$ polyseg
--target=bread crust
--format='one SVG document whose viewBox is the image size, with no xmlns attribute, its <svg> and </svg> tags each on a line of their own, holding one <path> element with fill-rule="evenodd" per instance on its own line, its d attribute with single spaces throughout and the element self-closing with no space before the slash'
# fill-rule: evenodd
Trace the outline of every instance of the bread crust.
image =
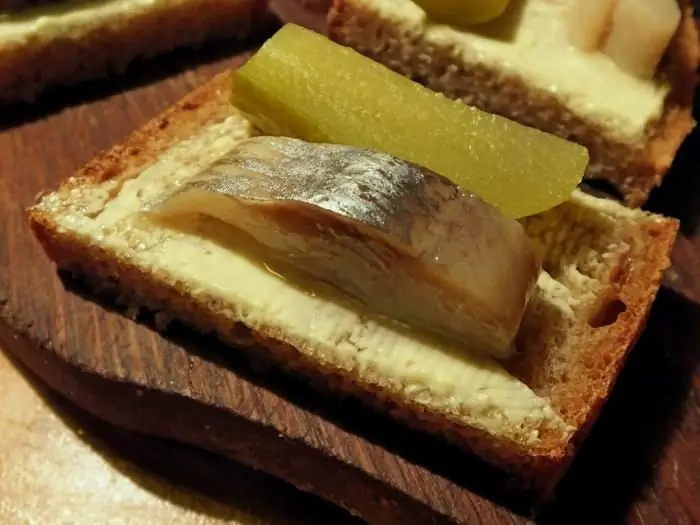
<svg viewBox="0 0 700 525">
<path fill-rule="evenodd" d="M 245 38 L 267 19 L 266 0 L 186 0 L 174 2 L 162 1 L 145 10 L 139 10 L 117 17 L 78 38 L 59 36 L 48 39 L 29 38 L 22 41 L 0 41 L 0 105 L 18 101 L 32 102 L 51 85 L 66 85 L 122 73 L 131 62 L 138 58 L 148 58 L 181 47 L 198 45 L 211 38 Z"/>
<path fill-rule="evenodd" d="M 304 358 L 296 349 L 269 336 L 264 330 L 254 332 L 221 313 L 220 305 L 192 300 L 184 286 L 172 286 L 125 260 L 117 260 L 114 255 L 99 247 L 89 245 L 59 227 L 53 216 L 39 204 L 28 211 L 31 227 L 47 253 L 60 267 L 83 277 L 95 291 L 118 296 L 130 305 L 139 305 L 181 320 L 203 332 L 215 332 L 225 343 L 255 350 L 252 354 L 258 356 L 262 353 L 277 365 L 307 378 L 322 390 L 354 396 L 415 428 L 446 438 L 513 474 L 520 488 L 534 488 L 543 498 L 550 494 L 608 395 L 630 347 L 641 330 L 664 270 L 669 264 L 668 255 L 678 226 L 675 220 L 648 221 L 642 229 L 634 228 L 630 235 L 640 236 L 637 250 L 628 252 L 616 277 L 609 282 L 610 296 L 625 302 L 627 309 L 600 332 L 590 348 L 596 348 L 593 365 L 601 373 L 599 380 L 587 383 L 590 392 L 574 401 L 586 387 L 575 383 L 580 378 L 572 378 L 568 382 L 552 373 L 537 374 L 535 366 L 548 366 L 544 360 L 552 354 L 523 357 L 508 364 L 512 372 L 550 399 L 555 409 L 566 414 L 566 422 L 574 422 L 578 429 L 574 440 L 568 442 L 560 433 L 542 434 L 541 442 L 533 446 L 522 445 L 507 439 L 499 439 L 412 405 L 403 399 L 390 399 L 358 377 L 339 370 L 325 368 Z M 228 75 L 221 74 L 133 134 L 121 144 L 101 154 L 60 187 L 59 194 L 64 194 L 74 188 L 85 188 L 115 177 L 128 177 L 151 163 L 170 146 L 187 138 L 204 125 L 221 121 L 231 114 Z M 579 346 L 590 344 L 584 339 L 579 339 Z"/>
<path fill-rule="evenodd" d="M 480 63 L 464 63 L 452 46 L 429 43 L 418 30 L 400 27 L 368 3 L 355 0 L 334 0 L 328 16 L 328 34 L 331 39 L 355 49 L 405 76 L 450 97 L 579 143 L 589 148 L 591 159 L 586 176 L 590 179 L 601 179 L 610 182 L 622 195 L 627 204 L 636 207 L 644 204 L 653 188 L 660 184 L 683 140 L 693 128 L 692 107 L 694 91 L 697 81 L 696 69 L 700 55 L 700 43 L 691 5 L 688 0 L 678 0 L 683 12 L 683 18 L 660 66 L 660 74 L 671 82 L 671 91 L 666 100 L 662 119 L 648 128 L 645 140 L 640 144 L 626 144 L 612 138 L 606 129 L 571 111 L 557 96 L 528 85 L 521 77 L 507 74 Z"/>
</svg>

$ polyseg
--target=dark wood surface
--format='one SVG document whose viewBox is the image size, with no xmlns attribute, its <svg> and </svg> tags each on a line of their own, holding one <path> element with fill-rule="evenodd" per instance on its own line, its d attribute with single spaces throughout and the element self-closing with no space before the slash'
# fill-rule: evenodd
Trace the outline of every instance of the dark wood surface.
<svg viewBox="0 0 700 525">
<path fill-rule="evenodd" d="M 304 523 L 354 523 L 349 515 L 271 479 L 201 452 L 154 438 L 166 438 L 198 446 L 269 473 L 348 507 L 380 523 L 431 523 L 443 519 L 463 523 L 524 523 L 529 501 L 505 492 L 500 474 L 435 440 L 412 434 L 351 402 L 319 399 L 306 386 L 269 370 L 252 367 L 215 343 L 176 328 L 166 338 L 153 331 L 147 318 L 135 323 L 84 295 L 80 288 L 59 279 L 28 230 L 23 210 L 39 191 L 52 187 L 98 152 L 116 142 L 220 69 L 238 64 L 246 53 L 221 45 L 213 52 L 179 53 L 132 69 L 129 81 L 115 80 L 54 93 L 38 106 L 0 110 L 0 343 L 16 363 L 66 399 L 53 402 L 57 411 L 84 411 L 127 430 L 104 430 L 104 423 L 87 425 L 89 435 L 111 443 L 114 453 L 129 456 L 180 484 L 184 481 L 233 507 L 259 501 L 258 512 L 274 505 L 279 515 Z M 700 218 L 700 136 L 689 138 L 667 183 L 654 196 L 650 208 L 681 218 L 683 231 L 674 251 L 674 265 L 657 300 L 648 326 L 600 420 L 560 486 L 558 497 L 536 520 L 543 523 L 700 523 L 700 237 L 696 232 Z M 0 503 L 3 493 L 3 439 L 0 434 Z M 10 407 L 14 399 L 8 393 L 2 402 Z"/>
<path fill-rule="evenodd" d="M 143 525 L 304 525 L 316 523 L 336 523 L 347 525 L 353 523 L 338 508 L 299 491 L 282 482 L 211 453 L 115 427 L 87 413 L 55 392 L 8 354 L 0 353 L 0 397 L 11 400 L 0 412 L 0 522 L 4 525 L 114 525 L 128 523 Z"/>
</svg>

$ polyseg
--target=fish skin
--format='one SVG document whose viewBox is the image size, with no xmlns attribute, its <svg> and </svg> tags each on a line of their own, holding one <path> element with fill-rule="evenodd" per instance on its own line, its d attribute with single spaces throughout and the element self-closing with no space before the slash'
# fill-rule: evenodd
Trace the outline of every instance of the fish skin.
<svg viewBox="0 0 700 525">
<path fill-rule="evenodd" d="M 164 214 L 201 213 L 223 220 L 250 234 L 277 258 L 342 291 L 377 314 L 457 340 L 476 350 L 500 359 L 512 354 L 514 338 L 540 269 L 540 261 L 521 225 L 478 197 L 432 171 L 383 153 L 349 146 L 310 143 L 285 137 L 257 137 L 244 141 L 223 158 L 170 193 L 147 205 L 143 210 Z"/>
</svg>

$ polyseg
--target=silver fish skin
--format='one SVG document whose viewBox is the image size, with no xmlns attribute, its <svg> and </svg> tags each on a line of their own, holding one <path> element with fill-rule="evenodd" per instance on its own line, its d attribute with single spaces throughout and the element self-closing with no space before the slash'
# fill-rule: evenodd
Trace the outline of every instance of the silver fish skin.
<svg viewBox="0 0 700 525">
<path fill-rule="evenodd" d="M 255 239 L 265 250 L 265 258 L 286 264 L 358 301 L 370 312 L 435 335 L 456 340 L 473 351 L 482 352 L 497 358 L 507 358 L 514 350 L 513 343 L 530 296 L 536 284 L 541 262 L 522 226 L 479 198 L 430 170 L 381 152 L 340 145 L 310 143 L 291 138 L 262 136 L 242 141 L 226 156 L 176 188 L 144 206 L 144 211 L 166 216 L 196 213 L 222 220 Z"/>
</svg>

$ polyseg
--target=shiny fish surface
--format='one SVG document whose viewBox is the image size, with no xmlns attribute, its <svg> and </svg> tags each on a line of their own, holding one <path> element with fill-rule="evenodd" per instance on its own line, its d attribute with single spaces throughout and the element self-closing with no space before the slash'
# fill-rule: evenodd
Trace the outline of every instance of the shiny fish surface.
<svg viewBox="0 0 700 525">
<path fill-rule="evenodd" d="M 310 143 L 285 137 L 256 137 L 239 143 L 227 156 L 144 207 L 146 211 L 163 215 L 200 214 L 227 222 L 263 248 L 263 262 L 292 268 L 339 291 L 371 312 L 431 334 L 458 340 L 472 350 L 484 352 L 498 358 L 507 357 L 538 275 L 541 264 L 520 224 L 438 174 L 414 164 L 375 151 L 339 145 Z"/>
</svg>

